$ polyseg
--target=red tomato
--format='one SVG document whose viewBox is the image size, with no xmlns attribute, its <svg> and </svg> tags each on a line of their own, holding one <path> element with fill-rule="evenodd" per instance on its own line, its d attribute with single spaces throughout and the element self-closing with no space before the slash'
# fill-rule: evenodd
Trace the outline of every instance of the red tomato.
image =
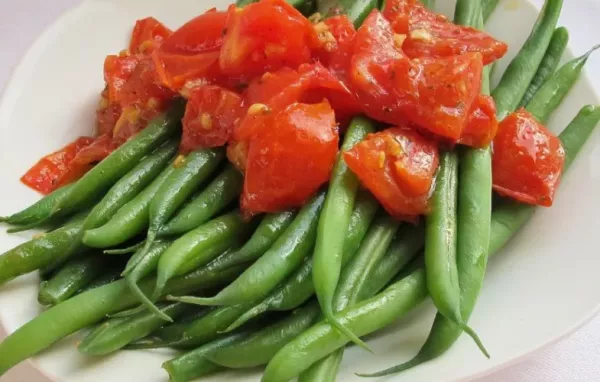
<svg viewBox="0 0 600 382">
<path fill-rule="evenodd" d="M 379 12 L 374 10 L 357 33 L 355 50 L 351 62 L 351 72 L 350 81 L 352 88 L 357 94 L 366 113 L 373 118 L 396 125 L 414 124 L 432 133 L 455 142 L 460 138 L 467 122 L 468 114 L 475 99 L 479 94 L 483 66 L 480 53 L 471 53 L 443 58 L 426 57 L 412 60 L 402 55 L 389 23 Z"/>
<path fill-rule="evenodd" d="M 345 80 L 348 78 L 348 73 L 350 60 L 354 46 L 354 39 L 356 35 L 356 30 L 353 24 L 346 15 L 340 15 L 327 18 L 324 22 L 315 25 L 315 30 L 320 31 L 319 36 L 324 35 L 323 39 L 330 42 L 325 43 L 317 53 L 319 61 L 335 75 L 338 79 Z"/>
<path fill-rule="evenodd" d="M 120 104 L 116 103 L 112 103 L 108 100 L 107 95 L 107 88 L 102 92 L 99 105 L 96 111 L 96 128 L 97 136 L 105 134 L 111 134 L 117 122 L 120 117 L 122 112 L 122 108 Z"/>
<path fill-rule="evenodd" d="M 387 0 L 383 14 L 391 22 L 395 32 L 406 37 L 403 43 L 402 48 L 409 57 L 445 57 L 472 52 L 478 52 L 482 54 L 484 64 L 488 64 L 504 56 L 508 48 L 506 44 L 498 41 L 486 33 L 473 28 L 455 25 L 442 16 L 428 10 L 418 0 Z"/>
<path fill-rule="evenodd" d="M 417 216 L 428 212 L 428 201 L 432 187 L 434 175 L 438 167 L 439 161 L 438 148 L 434 142 L 422 136 L 411 128 L 395 127 L 374 134 L 370 134 L 367 138 L 342 155 L 349 167 L 358 177 L 363 185 L 368 188 L 390 214 L 396 218 L 412 220 Z"/>
<path fill-rule="evenodd" d="M 122 86 L 120 91 L 118 100 L 123 107 L 134 105 L 141 109 L 152 109 L 160 111 L 164 110 L 176 95 L 173 91 L 161 85 L 159 81 L 153 61 L 150 57 L 142 57 L 139 61 L 135 68 L 127 80 Z"/>
<path fill-rule="evenodd" d="M 178 29 L 169 37 L 163 43 L 152 55 L 162 84 L 179 92 L 189 81 L 192 87 L 198 83 L 202 84 L 214 81 L 220 76 L 218 65 L 219 54 L 223 41 L 227 12 L 218 12 L 213 9 L 191 20 Z"/>
<path fill-rule="evenodd" d="M 183 134 L 181 142 L 181 151 L 185 153 L 201 148 L 222 146 L 230 140 L 234 127 L 245 114 L 242 98 L 235 93 L 214 85 L 200 86 L 193 90 L 187 104 L 183 122 Z"/>
<path fill-rule="evenodd" d="M 67 173 L 72 161 L 80 151 L 92 143 L 95 139 L 88 137 L 80 137 L 73 142 L 67 145 L 60 150 L 46 156 L 40 160 L 31 168 L 27 172 L 21 179 L 22 182 L 31 188 L 36 190 L 44 194 L 48 194 L 56 189 L 60 186 L 59 181 L 62 176 Z"/>
<path fill-rule="evenodd" d="M 494 140 L 493 167 L 493 189 L 499 193 L 525 203 L 544 206 L 552 206 L 554 195 L 560 181 L 565 159 L 565 152 L 559 139 L 548 130 L 523 108 L 507 117 L 500 123 L 497 135 Z"/>
<path fill-rule="evenodd" d="M 336 113 L 338 120 L 353 116 L 360 112 L 361 108 L 356 98 L 345 85 L 319 63 L 314 64 L 304 64 L 296 71 L 289 68 L 283 68 L 275 72 L 268 72 L 251 82 L 245 94 L 248 105 L 265 104 L 271 109 L 280 110 L 295 102 L 310 103 L 320 103 L 324 98 L 328 99 Z"/>
<path fill-rule="evenodd" d="M 479 95 L 476 99 L 471 110 L 466 126 L 458 143 L 473 147 L 481 148 L 486 147 L 493 141 L 498 129 L 498 122 L 496 118 L 496 107 L 493 98 L 483 95 Z"/>
<path fill-rule="evenodd" d="M 168 37 L 172 34 L 172 31 L 153 17 L 148 17 L 148 18 L 137 20 L 133 30 L 129 47 L 129 52 L 132 54 L 140 53 L 145 54 L 149 54 L 155 49 Z"/>
<path fill-rule="evenodd" d="M 219 60 L 220 68 L 223 74 L 243 80 L 249 80 L 267 71 L 273 71 L 286 66 L 295 68 L 311 59 L 311 53 L 310 49 L 317 39 L 313 26 L 303 15 L 284 0 L 262 0 L 257 3 L 248 5 L 241 9 L 233 5 L 229 6 L 225 35 Z"/>
<path fill-rule="evenodd" d="M 110 55 L 106 57 L 104 64 L 104 78 L 108 89 L 107 93 L 109 102 L 119 102 L 120 100 L 123 87 L 134 71 L 139 63 L 141 57 L 134 55 Z"/>
<path fill-rule="evenodd" d="M 278 211 L 283 209 L 300 206 L 328 180 L 337 154 L 339 139 L 333 110 L 327 102 L 311 105 L 296 103 L 291 105 L 269 118 L 270 127 L 250 141 L 249 146 L 241 205 L 244 210 L 249 213 Z"/>
</svg>

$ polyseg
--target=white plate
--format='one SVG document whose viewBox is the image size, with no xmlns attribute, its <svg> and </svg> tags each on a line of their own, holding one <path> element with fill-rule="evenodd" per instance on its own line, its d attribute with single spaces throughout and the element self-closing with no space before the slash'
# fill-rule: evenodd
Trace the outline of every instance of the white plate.
<svg viewBox="0 0 600 382">
<path fill-rule="evenodd" d="M 467 380 L 502 367 L 556 340 L 579 327 L 594 315 L 600 305 L 600 260 L 596 241 L 600 187 L 600 131 L 597 131 L 563 182 L 554 207 L 540 211 L 504 251 L 493 259 L 481 298 L 470 323 L 479 333 L 492 355 L 491 361 L 482 357 L 468 338 L 461 338 L 448 354 L 433 362 L 385 380 L 421 382 Z M 131 0 L 126 2 L 115 0 L 88 0 L 62 17 L 38 39 L 16 71 L 0 103 L 0 173 L 3 179 L 0 194 L 0 215 L 14 211 L 36 200 L 39 196 L 19 183 L 19 176 L 42 155 L 52 151 L 81 134 L 90 134 L 98 95 L 103 86 L 102 65 L 105 55 L 124 48 L 135 19 L 153 15 L 173 28 L 212 6 L 226 7 L 226 0 Z M 79 337 L 72 336 L 35 358 L 35 362 L 42 371 L 63 381 L 164 381 L 167 377 L 159 365 L 170 356 L 168 351 L 130 351 L 100 359 L 90 359 L 79 355 L 74 347 Z M 408 359 L 417 351 L 427 335 L 433 315 L 433 308 L 428 304 L 395 325 L 369 339 L 377 355 L 371 355 L 354 348 L 347 350 L 339 381 L 358 381 L 353 372 L 375 371 Z M 502 0 L 488 27 L 495 36 L 509 43 L 510 51 L 498 69 L 504 68 L 526 38 L 541 5 L 541 0 L 532 1 L 534 7 L 523 0 Z M 12 282 L 0 288 L 0 322 L 10 333 L 41 311 L 36 302 L 38 276 L 31 275 Z M 578 55 L 598 42 L 600 7 L 590 0 L 566 0 L 560 24 L 568 27 L 571 33 L 570 50 Z M 600 87 L 599 57 L 592 57 L 588 64 L 588 71 L 553 117 L 549 125 L 556 132 L 560 131 L 584 104 L 600 102 L 594 91 Z M 233 372 L 206 379 L 210 381 L 259 380 L 260 370 L 251 373 Z M 27 234 L 7 236 L 3 231 L 0 235 L 0 253 L 29 238 Z M 448 12 L 454 4 L 445 4 Z"/>
</svg>

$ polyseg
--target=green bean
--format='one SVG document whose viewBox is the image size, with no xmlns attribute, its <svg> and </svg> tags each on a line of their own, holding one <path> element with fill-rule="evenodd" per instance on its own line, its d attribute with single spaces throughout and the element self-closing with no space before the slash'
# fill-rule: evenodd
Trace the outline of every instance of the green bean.
<svg viewBox="0 0 600 382">
<path fill-rule="evenodd" d="M 80 179 L 75 184 L 70 190 L 69 194 L 57 201 L 52 214 L 57 213 L 62 210 L 69 211 L 75 211 L 84 207 L 93 200 L 98 193 L 104 192 L 133 168 L 147 155 L 154 149 L 175 134 L 182 116 L 184 107 L 182 103 L 178 102 L 167 113 L 160 115 L 152 120 L 145 129 L 114 151 L 110 155 L 95 166 Z"/>
<path fill-rule="evenodd" d="M 493 12 L 497 7 L 499 0 L 483 0 L 481 6 L 481 10 L 483 18 L 483 22 L 486 23 Z"/>
<path fill-rule="evenodd" d="M 294 309 L 305 303 L 308 299 L 314 295 L 315 291 L 312 279 L 312 258 L 307 258 L 302 266 L 290 277 L 273 291 L 261 302 L 250 309 L 236 320 L 232 325 L 227 328 L 227 331 L 235 329 L 251 319 L 268 311 L 285 311 Z M 359 190 L 356 201 L 355 206 L 350 222 L 344 245 L 344 251 L 341 265 L 345 265 L 354 255 L 367 232 L 372 221 L 379 207 L 379 205 L 375 198 L 367 191 L 363 190 Z"/>
<path fill-rule="evenodd" d="M 362 288 L 367 282 L 379 262 L 384 258 L 391 243 L 400 225 L 400 223 L 383 211 L 382 211 L 371 226 L 367 235 L 361 244 L 356 255 L 343 270 L 340 279 L 334 298 L 334 307 L 335 311 L 340 311 L 359 301 L 359 296 Z M 308 370 L 308 375 L 303 376 L 302 379 L 309 379 L 318 377 L 321 378 L 323 374 L 330 374 L 337 370 L 343 354 L 343 348 L 327 357 L 314 367 Z M 318 379 L 312 380 L 319 381 Z"/>
<path fill-rule="evenodd" d="M 470 26 L 474 26 L 478 21 L 481 16 L 482 8 L 481 0 L 461 0 L 457 1 L 454 14 L 454 23 L 459 25 Z"/>
<path fill-rule="evenodd" d="M 514 235 L 533 215 L 535 207 L 530 205 L 519 203 L 515 201 L 506 201 L 494 208 L 491 223 L 491 230 L 489 250 L 491 255 L 500 251 Z M 434 323 L 438 335 L 430 335 L 426 342 L 415 357 L 407 362 L 382 371 L 364 376 L 377 377 L 391 374 L 403 371 L 438 357 L 449 349 L 459 337 L 462 331 L 450 321 L 438 314 Z M 575 118 L 560 135 L 566 154 L 564 170 L 566 172 L 600 120 L 600 106 L 585 106 Z M 470 294 L 465 294 L 462 299 L 461 306 L 462 315 L 467 320 L 470 316 L 474 308 L 476 295 Z"/>
<path fill-rule="evenodd" d="M 92 289 L 100 287 L 118 280 L 121 278 L 121 273 L 122 267 L 111 267 L 110 269 L 102 274 L 96 278 L 90 283 L 81 289 L 77 294 L 83 293 Z"/>
<path fill-rule="evenodd" d="M 569 34 L 567 29 L 563 27 L 559 27 L 554 32 L 546 52 L 538 68 L 536 73 L 529 86 L 523 98 L 520 103 L 518 108 L 522 107 L 526 107 L 534 95 L 539 89 L 554 73 L 557 68 L 563 54 L 567 46 L 569 38 Z"/>
<path fill-rule="evenodd" d="M 87 255 L 83 257 L 71 260 L 49 280 L 41 283 L 40 289 L 38 295 L 38 302 L 43 305 L 55 305 L 66 300 L 90 283 L 106 269 L 107 262 L 103 255 Z"/>
<path fill-rule="evenodd" d="M 264 297 L 295 270 L 299 267 L 313 247 L 317 229 L 318 218 L 325 198 L 325 192 L 321 191 L 304 206 L 292 223 L 270 249 L 252 265 L 237 279 L 214 297 L 208 298 L 184 297 L 171 297 L 172 300 L 202 305 L 231 305 L 244 303 L 257 300 Z"/>
<path fill-rule="evenodd" d="M 511 62 L 506 70 L 499 83 L 492 93 L 493 97 L 496 101 L 497 115 L 501 121 L 507 114 L 516 108 L 523 97 L 537 70 L 544 56 L 549 44 L 562 8 L 563 0 L 546 0 L 537 20 L 529 37 L 517 55 Z"/>
<path fill-rule="evenodd" d="M 77 331 L 94 324 L 103 319 L 106 315 L 127 309 L 137 302 L 136 297 L 129 291 L 128 286 L 123 279 L 115 282 L 86 292 L 76 296 L 45 311 L 35 318 L 18 329 L 0 343 L 0 376 L 15 365 L 45 349 L 57 341 Z M 224 271 L 216 272 L 203 269 L 170 281 L 165 293 L 183 293 L 196 292 L 216 287 L 233 279 L 242 271 L 242 266 Z M 147 293 L 153 286 L 155 279 L 148 279 L 142 283 L 141 288 Z"/>
<path fill-rule="evenodd" d="M 160 257 L 157 269 L 157 281 L 155 290 L 153 294 L 153 301 L 161 295 L 168 280 L 174 277 L 187 273 L 208 263 L 231 246 L 234 241 L 246 236 L 249 226 L 243 219 L 239 212 L 235 211 L 212 220 L 190 232 L 175 241 Z"/>
<path fill-rule="evenodd" d="M 527 105 L 526 109 L 540 121 L 546 121 L 551 113 L 560 105 L 562 101 L 579 77 L 583 68 L 589 57 L 600 45 L 596 45 L 583 55 L 570 61 L 560 68 L 549 80 L 545 82 L 535 94 L 531 100 Z"/>
<path fill-rule="evenodd" d="M 430 10 L 435 10 L 436 8 L 436 0 L 421 0 L 421 4 L 422 2 L 424 6 Z"/>
<path fill-rule="evenodd" d="M 141 312 L 139 315 L 132 316 L 120 324 L 108 331 L 101 333 L 90 340 L 85 339 L 78 347 L 79 352 L 88 355 L 105 355 L 116 351 L 122 348 L 132 341 L 143 337 L 155 330 L 164 324 L 163 320 L 150 312 Z M 183 314 L 187 308 L 185 304 L 173 303 L 162 307 L 161 310 L 166 315 L 174 317 Z"/>
<path fill-rule="evenodd" d="M 149 208 L 151 201 L 159 189 L 175 170 L 174 166 L 168 166 L 152 184 L 119 210 L 108 223 L 98 228 L 86 231 L 83 238 L 83 243 L 87 246 L 95 248 L 107 248 L 119 245 L 133 238 L 144 230 L 149 225 Z"/>
<path fill-rule="evenodd" d="M 482 352 L 487 356 L 487 352 L 481 343 L 474 331 L 465 324 L 460 312 L 460 288 L 458 278 L 458 273 L 456 253 L 456 225 L 458 156 L 453 152 L 446 152 L 441 154 L 440 167 L 436 181 L 436 187 L 430 201 L 432 210 L 426 219 L 426 230 L 425 261 L 427 272 L 427 286 L 434 302 L 441 315 L 454 322 L 462 328 L 464 332 L 471 336 Z"/>
<path fill-rule="evenodd" d="M 255 260 L 264 254 L 290 225 L 297 215 L 295 211 L 285 211 L 266 215 L 262 220 L 254 233 L 248 241 L 240 249 L 226 253 L 214 260 L 211 264 L 212 269 L 226 269 L 230 267 L 245 264 Z"/>
<path fill-rule="evenodd" d="M 229 163 L 224 170 L 197 196 L 160 230 L 159 234 L 165 236 L 183 234 L 192 230 L 207 222 L 226 207 L 238 197 L 241 191 L 243 183 L 243 178 L 240 172 Z"/>
<path fill-rule="evenodd" d="M 184 163 L 180 164 L 176 160 L 176 169 L 162 185 L 150 203 L 149 212 L 150 219 L 145 247 L 146 251 L 150 248 L 163 226 L 183 203 L 187 200 L 216 169 L 224 157 L 224 153 L 222 149 L 205 149 L 192 152 L 184 159 Z"/>
<path fill-rule="evenodd" d="M 104 250 L 103 252 L 104 254 L 113 255 L 122 255 L 134 253 L 136 252 L 140 249 L 145 245 L 144 241 L 140 242 L 124 248 L 112 249 Z"/>
<path fill-rule="evenodd" d="M 70 247 L 73 239 L 79 236 L 83 226 L 83 221 L 86 215 L 82 214 L 63 227 L 51 232 L 43 234 L 6 252 L 0 256 L 0 285 L 17 277 L 47 266 L 53 263 L 60 261 L 64 254 Z"/>
<path fill-rule="evenodd" d="M 259 330 L 242 340 L 233 344 L 208 353 L 205 357 L 212 362 L 228 368 L 249 368 L 261 365 L 267 364 L 272 357 L 288 342 L 292 340 L 311 326 L 320 317 L 320 311 L 318 303 L 314 301 L 300 308 L 293 312 L 287 317 L 273 324 Z"/>
<path fill-rule="evenodd" d="M 351 149 L 368 134 L 374 131 L 374 127 L 371 121 L 362 117 L 356 117 L 351 122 L 332 172 L 328 192 L 319 222 L 317 236 L 313 258 L 313 280 L 317 296 L 325 317 L 335 326 L 361 347 L 368 349 L 367 345 L 352 333 L 334 321 L 333 298 L 338 282 L 341 270 L 345 236 L 350 222 L 350 218 L 353 210 L 359 182 L 355 174 L 349 169 L 342 156 L 343 152 Z"/>
<path fill-rule="evenodd" d="M 338 320 L 359 335 L 364 335 L 380 329 L 392 323 L 399 317 L 411 310 L 424 300 L 427 295 L 427 290 L 424 269 L 419 269 L 401 280 L 393 284 L 380 294 L 370 299 L 364 301 L 336 314 Z M 327 322 L 322 322 L 313 326 L 289 342 L 275 354 L 267 366 L 262 379 L 263 382 L 287 381 L 297 376 L 315 362 L 342 347 L 348 342 L 347 338 Z"/>
<path fill-rule="evenodd" d="M 84 223 L 84 230 L 94 229 L 107 223 L 121 207 L 130 201 L 136 196 L 160 174 L 176 154 L 179 146 L 179 140 L 171 140 L 141 161 L 113 186 L 106 195 L 92 210 Z"/>
<path fill-rule="evenodd" d="M 224 336 L 183 355 L 163 363 L 162 367 L 168 372 L 171 381 L 176 382 L 183 382 L 191 380 L 222 369 L 223 368 L 205 359 L 205 355 L 218 349 L 238 342 L 251 334 L 252 330 L 247 330 L 228 334 Z"/>
<path fill-rule="evenodd" d="M 123 273 L 127 272 L 125 278 L 130 290 L 138 299 L 142 306 L 140 307 L 148 309 L 156 315 L 164 320 L 170 320 L 169 316 L 165 314 L 162 310 L 158 309 L 140 288 L 138 282 L 156 270 L 161 256 L 167 250 L 171 244 L 171 241 L 157 240 L 141 259 L 138 259 L 142 253 L 142 249 L 138 250 L 132 257 L 128 263 L 124 272 Z M 130 266 L 133 262 L 135 265 L 131 267 Z M 128 271 L 129 267 L 132 270 Z"/>
<path fill-rule="evenodd" d="M 54 191 L 23 210 L 6 217 L 0 218 L 0 221 L 13 225 L 25 225 L 38 224 L 38 223 L 46 220 L 51 214 L 53 208 L 57 201 L 69 194 L 70 190 L 73 186 L 73 184 L 69 184 Z"/>
</svg>

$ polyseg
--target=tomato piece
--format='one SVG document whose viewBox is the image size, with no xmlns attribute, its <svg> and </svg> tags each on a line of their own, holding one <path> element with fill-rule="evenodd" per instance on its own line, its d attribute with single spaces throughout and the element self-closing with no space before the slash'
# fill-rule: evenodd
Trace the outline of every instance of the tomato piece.
<svg viewBox="0 0 600 382">
<path fill-rule="evenodd" d="M 416 216 L 428 213 L 428 201 L 432 188 L 434 176 L 439 164 L 439 153 L 435 142 L 424 137 L 414 130 L 406 127 L 393 127 L 377 133 L 371 134 L 364 140 L 342 155 L 350 168 L 358 177 L 363 185 L 369 189 L 387 211 L 394 217 L 405 220 L 413 220 Z"/>
<path fill-rule="evenodd" d="M 220 68 L 223 74 L 243 80 L 249 80 L 267 71 L 274 71 L 285 66 L 295 68 L 311 59 L 311 48 L 317 39 L 315 30 L 310 22 L 297 10 L 284 0 L 262 0 L 257 3 L 250 4 L 241 9 L 232 4 L 228 10 L 228 15 L 222 49 L 219 59 Z"/>
<path fill-rule="evenodd" d="M 479 148 L 487 147 L 493 140 L 498 130 L 498 122 L 496 116 L 496 106 L 492 97 L 484 95 L 479 95 L 475 100 L 466 125 L 461 137 L 457 143 L 469 146 Z"/>
<path fill-rule="evenodd" d="M 101 95 L 99 105 L 96 111 L 96 128 L 97 136 L 107 134 L 111 134 L 115 126 L 121 115 L 122 111 L 122 106 L 117 103 L 111 103 L 108 99 L 107 92 L 108 94 L 108 88 L 105 88 Z"/>
<path fill-rule="evenodd" d="M 110 55 L 106 57 L 104 64 L 104 77 L 107 87 L 107 94 L 109 102 L 120 102 L 122 91 L 125 84 L 133 73 L 140 61 L 140 57 L 135 55 L 127 55 Z"/>
<path fill-rule="evenodd" d="M 187 104 L 183 122 L 183 134 L 181 142 L 181 151 L 187 153 L 199 148 L 216 147 L 225 145 L 230 139 L 235 126 L 245 114 L 242 97 L 235 93 L 214 85 L 200 86 L 193 90 Z"/>
<path fill-rule="evenodd" d="M 261 212 L 273 212 L 293 207 L 299 207 L 328 180 L 337 155 L 339 138 L 333 108 L 326 102 L 311 105 L 299 103 L 292 104 L 269 118 L 271 125 L 260 134 L 252 139 L 249 144 L 243 193 L 241 200 L 241 205 L 244 211 L 252 213 Z"/>
<path fill-rule="evenodd" d="M 173 91 L 161 85 L 158 78 L 154 63 L 150 57 L 145 57 L 140 59 L 135 68 L 127 80 L 122 86 L 119 95 L 118 100 L 123 107 L 135 105 L 142 109 L 147 108 L 162 111 L 167 107 L 169 103 L 176 95 Z"/>
<path fill-rule="evenodd" d="M 57 189 L 60 185 L 59 180 L 64 174 L 68 172 L 71 163 L 78 153 L 93 142 L 95 138 L 85 137 L 80 137 L 73 142 L 67 145 L 60 150 L 46 156 L 41 159 L 32 167 L 28 171 L 21 179 L 22 182 L 31 188 L 36 190 L 44 194 L 47 194 Z"/>
<path fill-rule="evenodd" d="M 493 187 L 498 193 L 528 204 L 547 206 L 552 205 L 555 192 L 560 182 L 561 175 L 565 160 L 565 152 L 559 139 L 548 130 L 529 113 L 524 108 L 506 117 L 499 125 L 498 133 L 494 140 L 493 167 Z"/>
<path fill-rule="evenodd" d="M 325 40 L 330 39 L 329 43 L 323 44 L 322 48 L 316 52 L 318 60 L 338 78 L 345 81 L 348 77 L 350 59 L 354 48 L 354 39 L 356 35 L 356 30 L 353 24 L 346 15 L 338 15 L 330 17 L 315 26 L 315 29 L 326 36 Z M 333 39 L 331 41 L 330 35 Z"/>
<path fill-rule="evenodd" d="M 413 124 L 443 138 L 456 142 L 461 136 L 467 122 L 468 114 L 480 90 L 483 65 L 480 53 L 472 53 L 442 58 L 426 57 L 412 60 L 403 55 L 389 23 L 379 12 L 374 10 L 357 33 L 355 50 L 351 62 L 351 70 L 350 85 L 357 94 L 365 112 L 371 117 L 395 125 Z"/>
<path fill-rule="evenodd" d="M 506 44 L 495 39 L 486 33 L 473 28 L 453 24 L 443 16 L 430 11 L 417 0 L 388 0 L 382 14 L 392 23 L 394 31 L 406 37 L 402 45 L 402 49 L 410 57 L 445 57 L 462 54 L 469 52 L 478 52 L 482 54 L 484 64 L 487 65 L 504 56 L 509 48 Z"/>
<path fill-rule="evenodd" d="M 256 104 L 264 104 L 275 110 L 281 110 L 293 102 L 312 103 L 320 103 L 324 98 L 328 99 L 335 111 L 338 120 L 354 116 L 362 110 L 356 98 L 343 82 L 338 79 L 319 63 L 314 64 L 302 64 L 297 71 L 289 68 L 283 68 L 275 72 L 268 72 L 250 83 L 245 93 L 246 99 L 249 105 Z"/>
<path fill-rule="evenodd" d="M 129 47 L 129 52 L 132 54 L 140 53 L 145 54 L 150 54 L 155 49 L 168 37 L 172 34 L 172 31 L 153 17 L 149 17 L 143 19 L 137 20 L 133 30 Z"/>
<path fill-rule="evenodd" d="M 193 88 L 196 84 L 203 84 L 216 81 L 220 76 L 218 64 L 219 54 L 223 41 L 223 37 L 227 16 L 227 12 L 221 12 L 211 9 L 205 13 L 187 22 L 166 39 L 160 47 L 154 51 L 152 55 L 161 83 L 173 90 L 179 91 L 189 82 Z"/>
</svg>

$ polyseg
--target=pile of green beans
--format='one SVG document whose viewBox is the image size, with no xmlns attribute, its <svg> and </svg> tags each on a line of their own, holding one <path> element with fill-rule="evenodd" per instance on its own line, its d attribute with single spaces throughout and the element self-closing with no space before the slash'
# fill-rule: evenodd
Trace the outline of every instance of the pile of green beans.
<svg viewBox="0 0 600 382">
<path fill-rule="evenodd" d="M 492 205 L 491 149 L 460 147 L 442 152 L 429 215 L 419 224 L 402 224 L 388 215 L 345 164 L 341 155 L 377 129 L 374 122 L 362 116 L 353 118 L 347 129 L 328 184 L 299 209 L 246 218 L 239 212 L 237 201 L 242 190 L 244 176 L 226 160 L 223 148 L 202 149 L 177 157 L 183 104 L 179 101 L 75 183 L 62 187 L 21 211 L 0 219 L 16 232 L 48 224 L 57 226 L 0 256 L 0 284 L 39 269 L 43 277 L 37 300 L 48 309 L 0 343 L 0 376 L 15 365 L 79 330 L 91 329 L 78 345 L 79 353 L 100 357 L 124 349 L 174 348 L 183 352 L 162 365 L 173 381 L 186 381 L 228 369 L 246 369 L 267 365 L 262 381 L 334 382 L 347 344 L 353 343 L 370 350 L 361 337 L 387 327 L 430 297 L 438 310 L 426 342 L 411 360 L 371 374 L 359 374 L 365 377 L 384 376 L 418 366 L 447 352 L 463 332 L 471 336 L 484 354 L 489 356 L 482 341 L 468 324 L 483 284 L 489 256 L 498 252 L 533 215 L 536 207 L 498 198 Z M 563 0 L 547 0 L 529 37 L 493 91 L 499 120 L 522 106 L 544 124 L 574 85 L 595 48 L 559 67 L 569 36 L 567 29 L 556 26 Z M 560 135 L 566 154 L 565 173 L 600 121 L 600 106 L 585 106 Z M 289 3 L 306 13 L 319 9 L 327 16 L 333 8 L 345 11 L 357 27 L 379 1 L 321 0 L 314 2 L 294 0 Z M 454 22 L 481 29 L 496 7 L 498 0 L 457 0 Z M 482 93 L 489 94 L 489 69 L 484 67 Z M 435 8 L 435 1 L 422 1 L 428 8 Z"/>
</svg>

